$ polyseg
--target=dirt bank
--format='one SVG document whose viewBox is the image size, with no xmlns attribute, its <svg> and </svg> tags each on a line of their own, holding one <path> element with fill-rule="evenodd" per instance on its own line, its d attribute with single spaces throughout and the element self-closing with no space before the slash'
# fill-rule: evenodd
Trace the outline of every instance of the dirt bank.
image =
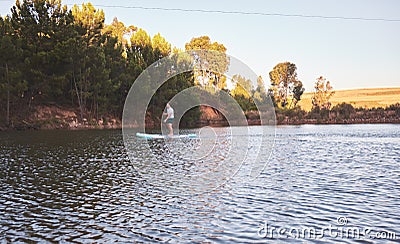
<svg viewBox="0 0 400 244">
<path fill-rule="evenodd" d="M 120 129 L 122 125 L 121 119 L 111 116 L 103 116 L 97 119 L 93 118 L 90 114 L 84 114 L 83 118 L 80 117 L 80 113 L 78 109 L 70 107 L 64 107 L 53 105 L 42 105 L 30 108 L 28 112 L 21 113 L 17 116 L 12 118 L 9 126 L 0 124 L 0 130 L 18 130 L 61 129 L 73 130 L 82 129 Z M 309 118 L 307 114 L 288 116 L 278 112 L 276 114 L 276 125 L 283 125 L 320 124 L 360 124 L 383 123 L 400 123 L 400 115 L 398 111 L 386 111 L 382 110 L 372 111 L 365 110 L 352 113 L 348 117 L 344 118 L 334 113 L 330 113 L 327 118 Z M 197 127 L 210 126 L 217 127 L 230 126 L 225 117 L 217 110 L 213 108 L 205 106 L 200 107 L 201 114 L 200 119 L 197 124 Z M 257 111 L 250 111 L 245 114 L 249 125 L 260 125 L 261 122 Z M 146 119 L 146 128 L 153 128 L 160 124 Z"/>
<path fill-rule="evenodd" d="M 32 129 L 36 130 L 41 129 L 72 129 L 70 130 L 79 129 L 104 129 L 121 128 L 121 120 L 112 116 L 103 116 L 98 119 L 92 118 L 91 114 L 84 114 L 82 118 L 78 109 L 70 107 L 63 107 L 55 105 L 38 105 L 24 112 L 12 117 L 8 126 L 4 125 L 0 125 L 0 130 L 28 130 Z"/>
</svg>

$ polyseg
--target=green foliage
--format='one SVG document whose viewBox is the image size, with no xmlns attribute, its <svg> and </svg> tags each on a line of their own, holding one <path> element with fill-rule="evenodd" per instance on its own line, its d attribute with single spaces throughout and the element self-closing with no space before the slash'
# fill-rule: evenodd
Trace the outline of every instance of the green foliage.
<svg viewBox="0 0 400 244">
<path fill-rule="evenodd" d="M 188 73 L 183 73 L 175 76 L 170 79 L 161 86 L 156 92 L 153 96 L 148 107 L 148 112 L 150 112 L 152 120 L 156 122 L 156 124 L 161 124 L 161 117 L 164 109 L 168 101 L 172 99 L 176 94 L 192 86 L 193 86 L 192 73 L 190 72 Z M 195 115 L 195 112 L 191 112 L 191 115 Z M 186 116 L 190 118 L 190 113 Z M 171 105 L 174 106 L 174 104 Z M 195 118 L 198 119 L 198 117 Z"/>
<path fill-rule="evenodd" d="M 70 53 L 72 61 L 72 81 L 78 103 L 81 113 L 81 119 L 83 119 L 83 114 L 87 112 L 91 112 L 91 117 L 99 118 L 99 112 L 101 113 L 104 108 L 101 104 L 107 103 L 107 94 L 113 91 L 112 83 L 109 78 L 110 70 L 106 65 L 106 58 L 105 47 L 107 38 L 101 33 L 104 26 L 104 12 L 101 10 L 96 10 L 91 3 L 81 5 L 81 7 L 74 5 L 71 11 L 74 17 L 75 31 L 81 35 L 75 41 L 76 46 L 72 53 Z"/>
<path fill-rule="evenodd" d="M 346 103 L 343 102 L 343 103 L 338 104 L 333 107 L 331 111 L 335 113 L 336 113 L 337 118 L 342 119 L 350 119 L 351 116 L 355 111 L 354 107 L 350 104 Z"/>
<path fill-rule="evenodd" d="M 200 36 L 202 37 L 192 38 L 190 42 L 185 44 L 185 50 L 193 52 L 197 56 L 196 65 L 196 69 L 194 73 L 195 79 L 196 84 L 206 87 L 209 86 L 214 88 L 214 90 L 221 90 L 226 88 L 226 78 L 224 74 L 228 69 L 229 64 L 230 60 L 226 54 L 226 47 L 222 44 L 215 42 L 211 43 L 210 37 L 206 36 Z"/>
<path fill-rule="evenodd" d="M 322 109 L 329 110 L 331 106 L 330 99 L 335 93 L 332 86 L 331 87 L 330 81 L 326 81 L 326 78 L 320 76 L 317 80 L 314 87 L 315 90 L 312 99 L 313 108 L 318 108 Z"/>
<path fill-rule="evenodd" d="M 268 96 L 268 94 L 267 94 L 264 82 L 261 76 L 260 75 L 257 79 L 257 86 L 255 90 L 254 91 L 253 96 L 256 101 L 260 104 L 262 104 L 266 103 Z"/>
<path fill-rule="evenodd" d="M 394 111 L 396 115 L 396 116 L 400 117 L 400 103 L 395 103 L 397 104 L 393 104 L 386 108 L 387 111 Z"/>
<path fill-rule="evenodd" d="M 122 45 L 127 45 L 128 43 L 128 39 L 127 41 L 126 36 L 131 35 L 136 31 L 137 31 L 137 28 L 133 25 L 126 27 L 123 22 L 117 21 L 119 20 L 115 17 L 110 25 L 106 25 L 103 30 L 103 34 L 109 35 L 115 38 L 117 38 L 118 42 L 122 43 Z"/>
<path fill-rule="evenodd" d="M 83 3 L 80 8 L 76 3 L 72 8 L 72 12 L 74 19 L 75 25 L 80 27 L 84 38 L 88 45 L 94 45 L 98 44 L 101 39 L 101 33 L 104 26 L 104 20 L 105 18 L 103 10 L 96 10 L 91 3 L 86 3 L 88 4 Z"/>
<path fill-rule="evenodd" d="M 253 88 L 251 82 L 251 80 L 247 79 L 246 78 L 239 75 L 235 75 L 232 77 L 232 81 L 235 85 L 234 89 L 231 90 L 231 94 L 233 97 L 240 96 L 244 97 L 245 98 L 250 98 L 252 95 Z"/>
<path fill-rule="evenodd" d="M 320 120 L 323 119 L 329 119 L 329 110 L 324 108 L 317 107 L 313 107 L 311 111 L 308 114 L 308 118 Z"/>
<path fill-rule="evenodd" d="M 171 44 L 166 41 L 165 38 L 160 35 L 160 33 L 157 33 L 152 39 L 152 47 L 154 51 L 155 53 L 156 51 L 156 56 L 158 56 L 158 58 L 166 57 L 166 56 L 170 55 L 171 51 Z"/>
<path fill-rule="evenodd" d="M 276 112 L 281 115 L 283 115 L 293 119 L 302 119 L 308 114 L 298 106 L 295 107 L 291 109 L 285 108 L 276 108 Z"/>
<path fill-rule="evenodd" d="M 295 107 L 298 101 L 300 101 L 301 97 L 305 90 L 301 81 L 297 77 L 297 68 L 295 64 L 287 62 L 277 64 L 269 74 L 271 83 L 270 93 L 273 95 L 274 102 L 278 107 L 283 108 L 291 108 Z"/>
<path fill-rule="evenodd" d="M 185 128 L 195 127 L 197 126 L 201 115 L 200 108 L 201 107 L 195 107 L 190 109 L 183 115 L 183 116 L 180 122 L 179 127 L 182 128 L 182 127 Z"/>
<path fill-rule="evenodd" d="M 18 0 L 11 11 L 11 16 L 0 17 L 0 123 L 8 124 L 16 119 L 18 113 L 29 112 L 25 108 L 41 104 L 64 104 L 79 108 L 81 120 L 95 121 L 108 115 L 121 116 L 126 96 L 136 78 L 150 65 L 164 57 L 181 52 L 176 48 L 171 48 L 171 44 L 158 33 L 152 37 L 144 30 L 133 26 L 126 26 L 116 18 L 109 26 L 104 23 L 104 12 L 87 3 L 79 6 L 74 5 L 70 11 L 57 0 Z M 235 85 L 230 93 L 244 111 L 257 110 L 255 102 L 262 104 L 271 96 L 280 120 L 288 118 L 325 120 L 334 119 L 352 119 L 354 112 L 367 113 L 366 110 L 355 110 L 351 104 L 342 103 L 331 108 L 329 100 L 334 93 L 329 81 L 322 77 L 318 78 L 315 87 L 312 110 L 308 115 L 297 106 L 304 91 L 303 83 L 297 78 L 297 68 L 295 64 L 287 62 L 277 64 L 269 74 L 271 86 L 267 93 L 262 77 L 258 77 L 255 88 L 250 80 L 237 74 L 231 78 Z M 181 74 L 175 76 L 162 85 L 151 100 L 148 108 L 149 116 L 155 123 L 160 122 L 161 113 L 166 103 L 177 93 L 196 84 L 202 85 L 204 92 L 213 93 L 217 99 L 226 89 L 227 79 L 224 74 L 228 69 L 230 61 L 226 53 L 226 46 L 217 42 L 212 42 L 208 35 L 191 39 L 184 47 L 196 56 L 194 71 Z M 371 109 L 370 113 L 379 116 L 400 116 L 400 105 L 396 104 L 385 109 L 381 108 Z M 200 111 L 198 107 L 192 109 L 185 114 L 181 126 L 193 126 L 198 122 Z M 170 67 L 185 66 L 190 67 L 194 66 L 189 56 L 177 55 L 171 62 Z M 161 77 L 172 70 L 159 70 Z M 140 87 L 145 90 L 151 87 Z"/>
<path fill-rule="evenodd" d="M 61 5 L 61 0 L 24 0 L 15 4 L 11 11 L 12 15 L 5 18 L 0 17 L 0 102 L 7 106 L 1 106 L 0 113 L 7 115 L 6 124 L 12 112 L 36 104 L 65 104 L 76 106 L 80 109 L 81 119 L 101 118 L 105 114 L 121 115 L 126 95 L 136 77 L 150 64 L 162 56 L 154 51 L 149 41 L 145 47 L 147 54 L 136 45 L 128 46 L 123 37 L 136 31 L 133 26 L 126 27 L 115 19 L 110 26 L 104 27 L 104 12 L 95 8 L 91 3 L 73 6 L 72 11 Z M 163 55 L 166 51 L 162 37 L 158 34 L 158 46 L 162 51 Z M 140 52 L 127 53 L 136 49 Z M 146 32 L 142 31 L 136 35 L 139 36 Z"/>
<path fill-rule="evenodd" d="M 283 108 L 275 107 L 276 119 L 278 123 L 282 123 L 284 124 L 289 122 L 290 121 L 295 124 L 299 123 L 305 118 L 309 115 L 308 114 L 298 106 L 295 107 L 290 109 L 288 108 Z"/>
<path fill-rule="evenodd" d="M 236 101 L 244 111 L 252 111 L 257 110 L 257 108 L 255 104 L 253 99 L 252 98 L 248 98 L 242 95 L 238 95 L 234 97 Z"/>
<path fill-rule="evenodd" d="M 64 58 L 59 56 L 65 50 L 63 45 L 68 38 L 67 34 L 72 26 L 72 17 L 71 13 L 67 11 L 66 6 L 62 7 L 60 1 L 41 1 L 37 0 L 33 1 L 24 0 L 21 4 L 18 0 L 12 11 L 11 22 L 16 42 L 21 44 L 21 50 L 24 61 L 20 63 L 19 68 L 22 74 L 22 79 L 28 83 L 28 87 L 25 96 L 29 104 L 36 101 L 56 100 L 68 85 L 68 82 L 65 75 L 64 64 Z"/>
<path fill-rule="evenodd" d="M 257 110 L 255 103 L 252 97 L 254 93 L 255 92 L 251 83 L 251 80 L 247 79 L 246 78 L 239 75 L 235 75 L 232 77 L 232 81 L 235 85 L 234 89 L 231 90 L 230 93 L 238 103 L 240 106 L 244 111 Z M 257 88 L 261 91 L 262 90 L 262 86 Z M 260 95 L 260 100 L 261 98 L 261 93 Z"/>
<path fill-rule="evenodd" d="M 25 81 L 21 79 L 22 74 L 18 65 L 22 60 L 22 51 L 20 47 L 20 43 L 18 41 L 12 33 L 12 28 L 10 18 L 7 17 L 3 18 L 0 15 L 0 84 L 0 107 L 5 109 L 5 112 L 0 109 L 0 113 L 4 112 L 6 116 L 2 116 L 5 120 L 0 122 L 9 125 L 10 123 L 10 115 L 12 109 L 14 104 L 20 100 L 19 98 L 27 88 L 27 85 Z"/>
</svg>

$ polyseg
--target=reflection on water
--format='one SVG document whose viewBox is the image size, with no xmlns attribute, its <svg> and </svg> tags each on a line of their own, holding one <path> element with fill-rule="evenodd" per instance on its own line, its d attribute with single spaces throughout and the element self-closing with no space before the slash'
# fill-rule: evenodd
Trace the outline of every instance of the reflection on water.
<svg viewBox="0 0 400 244">
<path fill-rule="evenodd" d="M 175 186 L 154 183 L 154 178 L 164 180 L 173 175 L 196 175 L 191 180 L 198 178 L 200 183 L 203 175 L 217 167 L 225 150 L 223 145 L 232 145 L 220 130 L 212 140 L 221 140 L 214 149 L 215 158 L 204 163 L 191 164 L 189 159 L 176 160 L 183 152 L 174 150 L 170 143 L 162 141 L 131 140 L 138 162 L 130 162 L 120 131 L 57 131 L 9 132 L 0 134 L 0 239 L 12 242 L 56 241 L 77 242 L 108 242 L 112 241 L 131 242 L 169 241 L 174 242 L 266 242 L 256 232 L 267 222 L 269 226 L 276 228 L 323 228 L 330 225 L 337 226 L 338 217 L 347 217 L 346 227 L 370 228 L 375 231 L 385 230 L 396 233 L 400 238 L 400 168 L 400 125 L 332 125 L 314 126 L 278 126 L 275 147 L 271 160 L 261 151 L 261 158 L 268 162 L 264 171 L 258 178 L 250 180 L 243 178 L 240 172 L 225 184 L 211 192 L 184 197 L 170 190 L 185 187 L 178 178 Z M 326 236 L 320 240 L 308 239 L 307 242 L 354 242 L 358 240 Z M 275 235 L 273 242 L 302 241 Z M 191 150 L 198 146 L 196 141 L 189 141 L 184 144 Z M 156 155 L 148 155 L 148 145 L 152 148 Z M 168 179 L 165 183 L 174 184 L 174 180 Z M 241 151 L 235 148 L 239 156 Z"/>
</svg>

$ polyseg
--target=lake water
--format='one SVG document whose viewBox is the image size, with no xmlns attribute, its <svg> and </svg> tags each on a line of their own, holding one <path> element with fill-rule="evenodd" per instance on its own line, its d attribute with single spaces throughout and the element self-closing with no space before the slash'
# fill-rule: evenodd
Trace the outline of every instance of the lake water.
<svg viewBox="0 0 400 244">
<path fill-rule="evenodd" d="M 301 126 L 282 126 L 276 128 L 275 146 L 271 155 L 267 149 L 261 149 L 260 156 L 265 165 L 263 172 L 256 178 L 242 178 L 240 172 L 225 182 L 215 174 L 205 179 L 199 173 L 198 180 L 207 186 L 204 192 L 197 191 L 190 195 L 191 186 L 190 181 L 180 182 L 178 176 L 216 169 L 212 165 L 225 160 L 226 131 L 222 128 L 216 130 L 217 146 L 214 150 L 213 158 L 191 164 L 189 160 L 175 160 L 183 155 L 171 157 L 171 144 L 161 141 L 130 140 L 131 148 L 126 151 L 120 130 L 89 131 L 48 131 L 6 132 L 0 133 L 0 240 L 4 242 L 131 242 L 265 242 L 366 243 L 387 242 L 400 243 L 400 125 L 305 125 Z M 189 140 L 184 143 L 190 153 L 199 141 Z M 145 149 L 149 146 L 157 157 L 149 156 Z M 128 156 L 129 150 L 134 154 L 132 163 Z M 239 158 L 243 151 L 236 148 L 235 152 Z M 219 184 L 208 186 L 206 180 Z M 250 140 L 260 136 L 250 134 Z"/>
</svg>

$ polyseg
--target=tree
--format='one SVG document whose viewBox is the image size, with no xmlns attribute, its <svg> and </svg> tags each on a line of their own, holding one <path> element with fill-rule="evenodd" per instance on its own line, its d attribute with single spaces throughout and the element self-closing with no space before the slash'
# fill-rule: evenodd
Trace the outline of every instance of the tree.
<svg viewBox="0 0 400 244">
<path fill-rule="evenodd" d="M 160 33 L 157 33 L 152 39 L 152 47 L 158 58 L 162 58 L 167 56 L 170 55 L 171 51 L 171 44 L 166 41 L 165 38 L 160 35 Z"/>
<path fill-rule="evenodd" d="M 264 82 L 261 76 L 260 75 L 257 79 L 257 86 L 254 92 L 254 98 L 257 100 L 261 103 L 265 102 L 265 99 L 266 101 L 268 95 L 267 95 L 265 87 Z"/>
<path fill-rule="evenodd" d="M 229 59 L 226 54 L 226 47 L 222 44 L 215 42 L 211 43 L 210 37 L 206 36 L 200 36 L 202 37 L 192 38 L 190 42 L 185 44 L 185 50 L 193 52 L 196 57 L 196 65 L 197 69 L 194 74 L 196 83 L 205 86 L 212 86 L 220 90 L 226 88 L 226 78 L 224 74 L 228 69 L 229 63 Z"/>
<path fill-rule="evenodd" d="M 301 81 L 298 81 L 296 85 L 294 86 L 293 91 L 293 99 L 291 101 L 291 105 L 290 103 L 289 108 L 295 107 L 297 104 L 301 99 L 301 97 L 305 90 Z"/>
<path fill-rule="evenodd" d="M 131 53 L 131 57 L 136 64 L 139 65 L 142 70 L 143 70 L 153 63 L 155 60 L 152 45 L 151 39 L 150 37 L 145 30 L 144 30 L 140 28 L 136 32 L 132 34 L 130 42 L 131 42 L 131 44 L 129 52 Z"/>
<path fill-rule="evenodd" d="M 238 96 L 242 96 L 246 98 L 250 98 L 252 96 L 252 92 L 253 88 L 251 82 L 251 80 L 245 78 L 240 75 L 235 75 L 232 77 L 232 81 L 235 85 L 234 89 L 231 90 L 231 95 L 234 97 Z"/>
<path fill-rule="evenodd" d="M 127 27 L 125 26 L 123 22 L 121 22 L 115 17 L 110 25 L 106 25 L 102 31 L 106 34 L 112 35 L 110 36 L 117 38 L 119 43 L 122 43 L 124 46 L 128 44 L 128 39 L 126 39 L 127 34 L 130 37 L 136 30 L 137 32 L 137 27 L 131 25 Z"/>
<path fill-rule="evenodd" d="M 246 78 L 239 75 L 234 75 L 232 78 L 232 82 L 235 83 L 235 87 L 230 92 L 231 94 L 241 107 L 243 110 L 247 111 L 255 109 L 256 107 L 252 97 L 253 92 L 253 87 L 251 81 L 252 80 L 246 79 Z"/>
<path fill-rule="evenodd" d="M 287 62 L 277 64 L 269 74 L 271 83 L 271 92 L 273 96 L 275 102 L 279 107 L 284 108 L 288 108 L 290 109 L 295 106 L 300 99 L 304 91 L 303 85 L 301 81 L 297 77 L 297 68 L 295 64 Z"/>
<path fill-rule="evenodd" d="M 19 46 L 19 42 L 12 33 L 12 27 L 8 16 L 4 18 L 0 17 L 0 100 L 5 100 L 6 108 L 5 112 L 6 116 L 4 116 L 6 125 L 10 125 L 12 105 L 13 101 L 17 99 L 27 88 L 26 83 L 21 78 L 21 71 L 19 68 L 19 64 L 21 61 L 21 50 Z"/>
<path fill-rule="evenodd" d="M 83 35 L 87 41 L 87 44 L 90 45 L 99 44 L 100 39 L 101 41 L 102 30 L 104 26 L 105 15 L 103 10 L 99 10 L 95 9 L 93 5 L 90 3 L 85 4 L 83 3 L 80 8 L 76 3 L 72 8 L 72 13 L 74 17 L 75 24 L 81 27 L 83 31 Z"/>
<path fill-rule="evenodd" d="M 125 98 L 133 82 L 148 66 L 169 55 L 180 52 L 175 48 L 171 51 L 171 44 L 158 33 L 152 38 L 142 29 L 131 26 L 126 26 L 115 17 L 111 25 L 105 26 L 103 10 L 97 9 L 90 3 L 73 6 L 71 10 L 61 4 L 61 0 L 18 0 L 11 10 L 12 15 L 4 18 L 0 16 L 0 105 L 1 123 L 12 124 L 16 117 L 30 120 L 30 113 L 35 106 L 44 104 L 71 105 L 79 108 L 81 121 L 85 118 L 91 120 L 108 114 L 121 115 Z M 197 60 L 206 73 L 213 88 L 224 89 L 226 79 L 223 73 L 227 71 L 229 60 L 225 54 L 226 48 L 217 42 L 211 43 L 207 36 L 192 40 L 193 53 L 198 54 Z M 175 76 L 165 83 L 150 102 L 149 107 L 154 122 L 167 101 L 180 91 L 194 85 L 194 72 L 190 71 Z M 178 55 L 157 71 L 160 77 L 172 74 L 177 71 L 176 67 L 193 68 L 192 54 Z M 200 109 L 194 108 L 185 115 L 187 123 L 193 125 L 198 119 Z M 198 49 L 220 51 L 216 54 L 197 52 Z M 138 93 L 152 86 L 150 82 L 139 89 Z"/>
<path fill-rule="evenodd" d="M 110 71 L 109 74 L 110 83 L 107 92 L 102 94 L 103 104 L 101 113 L 106 111 L 115 113 L 113 115 L 121 116 L 125 100 L 129 89 L 133 82 L 131 77 L 128 73 L 126 69 L 126 64 L 127 62 L 123 46 L 115 36 L 105 35 L 106 40 L 103 47 L 105 56 L 106 64 L 105 62 L 106 69 Z"/>
<path fill-rule="evenodd" d="M 29 104 L 36 100 L 44 102 L 57 100 L 68 86 L 68 82 L 65 76 L 64 64 L 65 58 L 61 57 L 63 45 L 68 38 L 67 34 L 73 23 L 73 19 L 70 11 L 68 11 L 66 6 L 61 6 L 61 0 L 24 0 L 21 4 L 18 0 L 11 10 L 12 14 L 11 21 L 14 32 L 21 45 L 22 53 L 24 60 L 19 66 L 22 71 L 23 79 L 28 82 L 27 97 Z"/>
<path fill-rule="evenodd" d="M 331 111 L 335 113 L 336 113 L 336 117 L 342 119 L 350 119 L 351 115 L 355 113 L 355 111 L 354 107 L 350 104 L 344 102 L 339 104 L 338 104 L 333 107 Z"/>
<path fill-rule="evenodd" d="M 320 76 L 317 80 L 314 87 L 315 91 L 312 97 L 312 102 L 313 108 L 319 107 L 317 108 L 329 110 L 331 106 L 331 102 L 329 101 L 330 99 L 335 93 L 332 86 L 331 87 L 330 81 L 326 81 L 326 80 L 327 79 L 322 76 Z"/>
<path fill-rule="evenodd" d="M 111 82 L 109 78 L 110 69 L 106 67 L 106 55 L 104 49 L 106 38 L 101 32 L 104 26 L 104 11 L 95 9 L 91 3 L 87 4 L 82 4 L 80 8 L 75 4 L 72 9 L 72 13 L 74 17 L 75 25 L 81 36 L 76 43 L 76 49 L 77 53 L 73 54 L 73 73 L 72 77 L 73 85 L 80 109 L 82 118 L 84 112 L 91 111 L 98 119 L 99 107 L 98 105 L 105 101 L 103 99 L 109 92 L 112 88 Z"/>
</svg>

